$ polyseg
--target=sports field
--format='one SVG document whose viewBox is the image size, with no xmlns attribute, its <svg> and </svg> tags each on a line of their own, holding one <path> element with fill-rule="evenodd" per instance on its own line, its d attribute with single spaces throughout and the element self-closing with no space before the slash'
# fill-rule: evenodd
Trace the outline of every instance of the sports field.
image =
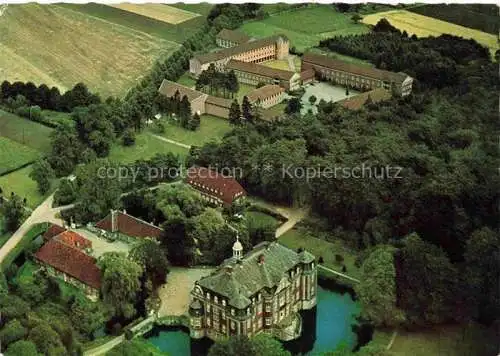
<svg viewBox="0 0 500 356">
<path fill-rule="evenodd" d="M 5 137 L 43 153 L 48 153 L 51 147 L 50 142 L 50 134 L 52 133 L 52 129 L 35 122 L 29 120 L 4 111 L 0 110 L 0 136 Z"/>
<path fill-rule="evenodd" d="M 71 87 L 80 82 L 86 83 L 92 91 L 98 92 L 104 96 L 113 95 L 121 96 L 144 75 L 157 58 L 167 55 L 179 47 L 177 43 L 157 37 L 92 16 L 64 7 L 52 5 L 25 4 L 27 5 L 9 5 L 2 17 L 0 23 L 1 42 L 0 47 L 0 77 L 12 81 L 32 81 L 37 84 L 44 83 L 58 86 L 63 90 Z"/>
<path fill-rule="evenodd" d="M 263 20 L 248 22 L 242 26 L 241 30 L 251 36 L 259 38 L 277 34 L 283 34 L 287 36 L 291 42 L 291 46 L 295 46 L 297 50 L 302 51 L 308 48 L 316 46 L 321 39 L 332 37 L 338 35 L 360 34 L 368 32 L 368 27 L 362 24 L 356 24 L 351 20 L 350 16 L 336 11 L 332 5 L 312 5 L 293 11 L 277 13 Z"/>
<path fill-rule="evenodd" d="M 151 18 L 168 23 L 173 24 L 178 24 L 186 21 L 195 17 L 200 16 L 199 14 L 167 5 L 165 4 L 142 4 L 124 3 L 119 4 L 114 4 L 110 5 L 110 6 L 134 13 Z"/>
<path fill-rule="evenodd" d="M 470 38 L 475 40 L 479 43 L 489 48 L 493 54 L 500 47 L 497 36 L 480 31 L 436 19 L 411 12 L 403 10 L 393 10 L 390 11 L 372 14 L 363 17 L 362 22 L 371 25 L 375 25 L 380 19 L 385 18 L 394 26 L 400 30 L 405 31 L 410 35 L 414 34 L 419 37 L 438 36 L 445 33 L 466 38 Z"/>
</svg>

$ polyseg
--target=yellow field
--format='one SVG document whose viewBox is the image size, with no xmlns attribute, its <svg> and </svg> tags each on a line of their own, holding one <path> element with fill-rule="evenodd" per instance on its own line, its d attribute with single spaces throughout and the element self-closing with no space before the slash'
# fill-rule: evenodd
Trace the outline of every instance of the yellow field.
<svg viewBox="0 0 500 356">
<path fill-rule="evenodd" d="M 445 33 L 466 38 L 471 38 L 475 40 L 479 43 L 489 48 L 493 54 L 500 47 L 497 36 L 480 31 L 468 28 L 422 15 L 403 10 L 392 10 L 385 12 L 371 14 L 363 17 L 362 22 L 371 25 L 375 25 L 381 18 L 385 18 L 395 27 L 402 31 L 404 30 L 410 35 L 414 34 L 419 37 L 438 36 Z"/>
<path fill-rule="evenodd" d="M 123 3 L 121 4 L 113 4 L 108 6 L 110 6 L 151 18 L 164 22 L 171 24 L 178 24 L 186 21 L 195 17 L 200 16 L 199 14 L 177 8 L 163 4 L 141 4 Z"/>
<path fill-rule="evenodd" d="M 73 87 L 78 82 L 85 82 L 90 89 L 104 96 L 113 95 L 122 96 L 147 72 L 156 59 L 175 50 L 180 45 L 138 31 L 55 5 L 25 4 L 27 5 L 9 5 L 0 20 L 0 78 L 8 80 L 32 81 L 37 84 L 57 85 L 63 90 Z"/>
</svg>

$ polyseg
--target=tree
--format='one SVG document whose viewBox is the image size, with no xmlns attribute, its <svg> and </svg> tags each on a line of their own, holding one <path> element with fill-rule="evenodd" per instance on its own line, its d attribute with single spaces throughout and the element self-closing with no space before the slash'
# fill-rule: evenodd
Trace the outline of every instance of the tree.
<svg viewBox="0 0 500 356">
<path fill-rule="evenodd" d="M 162 227 L 164 231 L 161 237 L 161 244 L 166 247 L 168 260 L 172 265 L 186 266 L 191 265 L 194 259 L 195 244 L 192 238 L 187 235 L 187 219 L 177 206 L 173 205 L 170 210 L 176 214 L 174 215 L 170 215 L 168 221 L 162 224 Z M 165 212 L 169 210 L 165 209 L 164 210 Z"/>
<path fill-rule="evenodd" d="M 317 97 L 313 95 L 311 95 L 308 100 L 311 105 L 314 105 L 316 102 L 317 101 Z"/>
<path fill-rule="evenodd" d="M 234 100 L 231 105 L 230 109 L 229 110 L 229 122 L 234 125 L 238 125 L 241 124 L 241 118 L 242 114 L 241 113 L 240 106 L 236 100 Z"/>
<path fill-rule="evenodd" d="M 128 256 L 134 261 L 141 265 L 147 276 L 152 283 L 154 289 L 166 282 L 169 264 L 166 256 L 166 252 L 163 247 L 159 246 L 158 242 L 148 239 L 144 239 L 133 247 Z"/>
<path fill-rule="evenodd" d="M 71 115 L 72 118 L 75 122 L 75 127 L 79 138 L 81 142 L 95 151 L 98 157 L 104 157 L 108 155 L 110 148 L 115 136 L 113 124 L 110 119 L 111 113 L 108 106 L 104 104 L 92 105 L 85 107 L 79 107 L 74 110 Z"/>
<path fill-rule="evenodd" d="M 45 194 L 49 190 L 51 185 L 51 181 L 55 175 L 54 171 L 46 159 L 41 159 L 36 162 L 33 166 L 32 170 L 30 173 L 30 178 L 37 182 L 38 186 L 38 190 L 39 190 L 41 194 Z"/>
<path fill-rule="evenodd" d="M 128 259 L 125 255 L 114 252 L 102 254 L 98 261 L 98 264 L 102 271 L 102 275 L 101 290 L 104 302 L 115 317 L 132 318 L 136 313 L 135 304 L 136 300 L 136 296 L 141 286 L 140 279 L 143 271 L 140 265 L 133 261 Z"/>
<path fill-rule="evenodd" d="M 54 195 L 54 206 L 62 206 L 70 204 L 75 201 L 77 197 L 75 184 L 72 180 L 68 179 L 61 179 L 59 185 L 59 186 Z"/>
<path fill-rule="evenodd" d="M 351 16 L 351 20 L 356 24 L 357 24 L 362 20 L 362 16 L 357 13 L 355 13 L 355 14 Z"/>
<path fill-rule="evenodd" d="M 0 328 L 0 339 L 3 346 L 5 347 L 14 342 L 23 339 L 27 333 L 26 328 L 22 325 L 20 321 L 16 319 L 14 319 L 5 324 L 1 330 Z"/>
<path fill-rule="evenodd" d="M 396 284 L 398 299 L 398 306 L 405 311 L 408 322 L 417 325 L 442 323 L 462 316 L 456 312 L 463 308 L 458 307 L 461 297 L 460 289 L 458 283 L 459 279 L 457 270 L 450 262 L 448 258 L 441 249 L 422 240 L 417 234 L 413 233 L 405 238 L 404 247 L 397 251 L 395 255 L 396 277 Z"/>
<path fill-rule="evenodd" d="M 28 340 L 35 344 L 39 352 L 43 354 L 50 355 L 56 350 L 60 349 L 63 345 L 61 339 L 59 335 L 50 325 L 43 321 L 30 330 L 28 337 Z"/>
<path fill-rule="evenodd" d="M 292 354 L 284 349 L 282 344 L 277 340 L 268 334 L 260 333 L 252 338 L 251 342 L 256 355 L 277 356 L 289 356 Z"/>
<path fill-rule="evenodd" d="M 374 323 L 375 326 L 390 327 L 395 327 L 404 321 L 404 313 L 397 308 L 396 281 L 396 273 L 394 265 L 394 248 L 389 246 L 379 245 L 368 257 L 362 264 L 361 271 L 360 283 L 355 286 L 355 290 L 361 304 L 364 316 Z"/>
<path fill-rule="evenodd" d="M 76 329 L 92 340 L 94 332 L 101 328 L 106 320 L 105 315 L 100 303 L 95 303 L 80 299 L 81 298 L 76 298 L 70 306 L 70 317 L 72 324 Z"/>
<path fill-rule="evenodd" d="M 51 133 L 51 145 L 52 149 L 49 158 L 50 165 L 54 170 L 57 177 L 69 175 L 73 170 L 79 158 L 81 149 L 81 145 L 77 136 L 76 131 L 72 126 L 60 125 Z"/>
<path fill-rule="evenodd" d="M 285 108 L 285 113 L 287 114 L 291 114 L 300 112 L 301 108 L 302 108 L 302 104 L 299 98 L 293 97 L 292 98 L 288 100 L 287 105 Z"/>
<path fill-rule="evenodd" d="M 217 342 L 210 347 L 208 354 L 208 356 L 258 356 L 250 340 L 247 336 L 241 336 L 239 335 L 220 342 Z"/>
<path fill-rule="evenodd" d="M 124 133 L 122 138 L 122 142 L 124 146 L 133 146 L 135 143 L 136 137 L 135 139 L 135 134 L 131 129 L 127 129 Z"/>
<path fill-rule="evenodd" d="M 241 109 L 243 118 L 248 122 L 253 122 L 253 119 L 252 106 L 247 96 L 244 96 L 243 99 Z"/>
<path fill-rule="evenodd" d="M 25 215 L 25 207 L 22 200 L 19 196 L 14 194 L 15 195 L 11 195 L 10 199 L 5 202 L 2 206 L 2 211 L 4 216 L 5 226 L 6 230 L 12 232 L 16 231 L 21 224 L 23 219 Z"/>
<path fill-rule="evenodd" d="M 489 323 L 500 318 L 500 266 L 498 262 L 500 259 L 500 238 L 497 232 L 485 227 L 473 232 L 471 237 L 467 242 L 464 256 L 466 265 L 465 270 L 465 278 L 469 296 L 469 304 L 472 309 L 472 315 L 477 318 L 482 322 Z"/>
<path fill-rule="evenodd" d="M 194 131 L 198 129 L 200 125 L 200 120 L 201 122 L 200 116 L 196 112 L 191 118 L 188 123 L 188 129 Z"/>
<path fill-rule="evenodd" d="M 21 355 L 26 356 L 38 356 L 39 354 L 37 350 L 36 346 L 33 342 L 22 340 L 13 343 L 8 347 L 6 352 L 5 355 L 8 356 L 17 356 Z"/>
<path fill-rule="evenodd" d="M 232 69 L 227 75 L 227 81 L 226 79 L 227 87 L 228 91 L 231 93 L 231 97 L 233 97 L 239 90 L 239 83 L 234 71 Z"/>
</svg>

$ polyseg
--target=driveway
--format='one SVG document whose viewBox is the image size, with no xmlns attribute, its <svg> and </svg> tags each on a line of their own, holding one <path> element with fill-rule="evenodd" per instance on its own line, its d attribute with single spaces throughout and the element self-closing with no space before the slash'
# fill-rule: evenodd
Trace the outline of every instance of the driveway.
<svg viewBox="0 0 500 356">
<path fill-rule="evenodd" d="M 52 194 L 40 205 L 34 210 L 31 214 L 11 237 L 0 249 L 0 264 L 8 254 L 15 248 L 22 238 L 30 229 L 34 225 L 38 223 L 47 222 L 62 225 L 63 221 L 55 216 L 63 210 L 73 207 L 74 205 L 63 206 L 63 207 L 52 208 L 52 205 L 54 196 Z"/>
</svg>

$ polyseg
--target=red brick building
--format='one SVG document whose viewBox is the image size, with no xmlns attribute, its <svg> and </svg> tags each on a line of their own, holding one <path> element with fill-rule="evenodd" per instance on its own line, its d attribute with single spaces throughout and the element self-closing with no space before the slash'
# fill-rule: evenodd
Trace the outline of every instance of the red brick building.
<svg viewBox="0 0 500 356">
<path fill-rule="evenodd" d="M 163 229 L 151 223 L 149 223 L 120 211 L 116 210 L 111 210 L 111 212 L 103 219 L 95 224 L 95 227 L 104 231 L 114 234 L 114 236 L 120 239 L 125 240 L 133 241 L 138 238 L 148 238 L 157 239 L 161 236 Z"/>
<path fill-rule="evenodd" d="M 232 205 L 234 201 L 246 196 L 246 192 L 236 179 L 222 174 L 204 167 L 191 167 L 187 173 L 186 182 L 192 187 L 197 190 L 211 203 L 220 206 L 228 206 Z"/>
</svg>

